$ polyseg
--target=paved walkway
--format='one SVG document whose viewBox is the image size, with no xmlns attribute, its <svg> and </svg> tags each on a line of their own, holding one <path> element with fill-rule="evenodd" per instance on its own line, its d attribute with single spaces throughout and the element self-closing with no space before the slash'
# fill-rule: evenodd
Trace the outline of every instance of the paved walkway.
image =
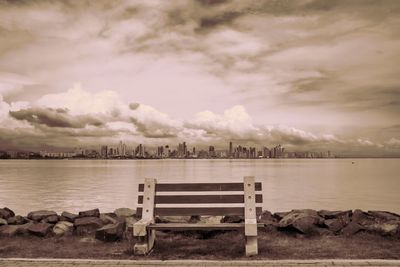
<svg viewBox="0 0 400 267">
<path fill-rule="evenodd" d="M 288 267 L 292 266 L 297 267 L 318 267 L 341 266 L 345 267 L 352 266 L 374 266 L 378 267 L 383 266 L 395 266 L 400 267 L 400 260 L 284 260 L 272 261 L 274 260 L 251 261 L 211 261 L 189 260 L 162 261 L 158 260 L 139 261 L 127 260 L 90 260 L 68 259 L 0 259 L 0 267 L 37 267 L 41 266 L 46 267 L 78 267 L 97 267 L 113 266 L 124 267 L 152 267 L 157 266 L 172 267 L 177 266 L 181 267 L 186 266 L 201 266 L 205 267 L 224 266 L 251 266 L 282 267 Z"/>
</svg>

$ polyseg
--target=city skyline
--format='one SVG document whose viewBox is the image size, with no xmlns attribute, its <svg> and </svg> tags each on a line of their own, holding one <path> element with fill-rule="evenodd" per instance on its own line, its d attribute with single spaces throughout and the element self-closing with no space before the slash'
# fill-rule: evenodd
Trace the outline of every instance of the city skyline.
<svg viewBox="0 0 400 267">
<path fill-rule="evenodd" d="M 156 146 L 186 142 L 199 146 L 222 146 L 229 140 L 248 146 L 260 146 L 264 144 L 280 144 L 291 151 L 331 151 L 338 154 L 361 156 L 400 156 L 399 89 L 398 60 L 400 56 L 399 33 L 400 19 L 396 16 L 400 8 L 400 2 L 387 0 L 384 4 L 372 1 L 325 1 L 317 0 L 287 1 L 132 1 L 128 0 L 106 1 L 10 1 L 0 0 L 0 150 L 61 150 L 82 146 L 95 147 L 101 144 L 114 144 L 122 140 L 131 143 Z"/>
<path fill-rule="evenodd" d="M 264 158 L 273 159 L 290 158 L 333 158 L 338 157 L 329 151 L 287 151 L 284 147 L 279 144 L 271 147 L 264 146 L 258 147 L 247 147 L 240 144 L 235 144 L 231 141 L 227 147 L 217 147 L 213 145 L 206 147 L 202 146 L 198 147 L 188 144 L 185 142 L 177 144 L 176 146 L 167 144 L 155 147 L 147 147 L 142 144 L 130 146 L 122 141 L 117 145 L 101 145 L 99 149 L 78 147 L 64 151 L 0 151 L 0 159 L 56 159 L 75 158 L 80 159 L 84 158 L 95 159 L 255 159 Z"/>
</svg>

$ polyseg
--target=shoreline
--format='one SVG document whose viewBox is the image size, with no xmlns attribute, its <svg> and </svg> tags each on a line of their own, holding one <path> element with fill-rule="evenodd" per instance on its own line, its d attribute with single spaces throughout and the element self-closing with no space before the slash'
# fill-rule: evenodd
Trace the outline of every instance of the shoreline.
<svg viewBox="0 0 400 267">
<path fill-rule="evenodd" d="M 344 159 L 400 159 L 400 156 L 376 157 L 363 157 L 360 156 L 356 157 L 345 157 L 323 158 L 14 158 L 0 159 L 0 161 L 5 160 L 3 161 L 12 160 L 104 160 L 133 160 L 131 161 L 140 160 L 230 160 L 234 161 L 247 160 L 321 160 Z"/>
<path fill-rule="evenodd" d="M 181 232 L 157 231 L 156 245 L 150 256 L 133 256 L 132 249 L 135 241 L 132 235 L 133 224 L 139 219 L 134 209 L 120 208 L 111 213 L 102 213 L 97 209 L 82 211 L 77 214 L 66 212 L 59 214 L 52 211 L 34 211 L 25 216 L 15 215 L 9 208 L 2 208 L 0 212 L 0 224 L 6 220 L 7 224 L 0 226 L 0 257 L 26 257 L 124 259 L 152 259 L 156 260 L 193 259 L 218 260 L 235 259 L 248 259 L 244 254 L 244 236 L 233 231 L 191 231 Z M 314 210 L 307 209 L 272 213 L 264 210 L 257 220 L 264 226 L 258 230 L 259 254 L 251 259 L 325 259 L 329 258 L 366 259 L 400 259 L 400 215 L 391 212 L 351 210 L 340 211 Z M 226 223 L 243 223 L 243 216 L 180 216 L 178 217 L 156 217 L 156 223 L 194 223 L 213 224 L 221 222 Z"/>
</svg>

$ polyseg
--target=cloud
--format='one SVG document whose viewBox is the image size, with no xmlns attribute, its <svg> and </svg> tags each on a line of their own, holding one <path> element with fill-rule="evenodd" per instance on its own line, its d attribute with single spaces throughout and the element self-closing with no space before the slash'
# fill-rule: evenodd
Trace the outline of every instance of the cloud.
<svg viewBox="0 0 400 267">
<path fill-rule="evenodd" d="M 207 134 L 211 135 L 224 136 L 228 136 L 231 138 L 246 138 L 253 133 L 260 130 L 254 126 L 250 117 L 243 106 L 238 105 L 224 111 L 223 115 L 219 115 L 214 113 L 210 111 L 206 111 L 200 112 L 196 114 L 194 119 L 187 122 L 185 127 L 204 130 Z"/>
<path fill-rule="evenodd" d="M 69 114 L 67 109 L 57 108 L 59 109 L 46 108 L 42 108 L 34 107 L 36 108 L 23 109 L 16 111 L 10 111 L 10 116 L 18 120 L 24 120 L 29 122 L 33 124 L 43 124 L 50 127 L 73 128 L 83 128 L 88 125 L 92 125 L 98 127 L 103 126 L 103 122 L 100 120 L 91 116 L 82 116 L 84 115 L 76 116 L 72 116 Z"/>
<path fill-rule="evenodd" d="M 106 90 L 95 93 L 90 92 L 82 89 L 80 84 L 76 84 L 74 87 L 65 92 L 53 94 L 48 94 L 41 97 L 36 103 L 39 106 L 47 107 L 55 109 L 60 108 L 67 108 L 72 114 L 77 115 L 88 114 L 117 115 L 119 111 L 128 109 L 126 106 L 121 100 L 119 95 L 115 91 Z"/>
<path fill-rule="evenodd" d="M 386 145 L 390 148 L 400 148 L 400 139 L 394 138 L 392 138 L 386 142 L 385 141 L 385 145 Z"/>
<path fill-rule="evenodd" d="M 152 107 L 146 105 L 140 104 L 130 104 L 129 106 L 132 111 L 130 115 L 130 120 L 136 127 L 138 132 L 142 133 L 144 137 L 151 138 L 170 138 L 177 137 L 178 132 L 181 130 L 181 126 L 179 122 L 171 119 L 168 115 L 158 111 Z"/>
<path fill-rule="evenodd" d="M 225 147 L 228 140 L 239 144 L 271 147 L 279 143 L 291 150 L 321 150 L 344 151 L 349 150 L 358 153 L 389 149 L 394 152 L 399 146 L 399 140 L 393 138 L 381 145 L 366 138 L 359 138 L 355 140 L 341 138 L 331 133 L 319 134 L 293 127 L 284 125 L 260 124 L 255 122 L 244 106 L 237 105 L 225 110 L 220 114 L 209 111 L 198 112 L 191 119 L 183 121 L 172 118 L 168 115 L 148 105 L 137 103 L 125 103 L 118 94 L 107 91 L 101 91 L 92 93 L 78 86 L 66 91 L 56 94 L 46 95 L 34 102 L 15 102 L 10 105 L 1 99 L 0 104 L 0 129 L 2 133 L 0 141 L 7 148 L 26 148 L 65 148 L 86 145 L 97 146 L 101 143 L 113 144 L 122 139 L 127 142 L 134 144 L 139 142 L 148 145 L 172 144 L 185 141 L 189 144 L 198 145 L 215 145 Z M 11 122 L 15 127 L 4 127 L 5 123 Z M 17 142 L 22 138 L 26 138 L 24 142 Z"/>
<path fill-rule="evenodd" d="M 319 148 L 348 146 L 352 148 L 377 149 L 392 137 L 398 140 L 400 131 L 387 128 L 398 123 L 399 105 L 399 21 L 397 14 L 400 10 L 399 1 L 331 1 L 317 0 L 283 1 L 193 1 L 48 1 L 35 0 L 31 1 L 0 1 L 0 128 L 19 130 L 19 136 L 37 134 L 52 141 L 50 136 L 69 137 L 67 143 L 89 142 L 90 138 L 107 141 L 123 138 L 140 142 L 176 142 L 181 139 L 202 143 L 222 143 L 229 139 L 252 143 L 284 144 L 299 148 L 315 146 Z M 82 84 L 66 90 L 75 81 Z"/>
<path fill-rule="evenodd" d="M 221 116 L 210 111 L 201 112 L 196 114 L 193 120 L 186 122 L 185 127 L 192 129 L 202 130 L 205 137 L 210 137 L 213 141 L 224 142 L 227 140 L 234 140 L 240 142 L 244 142 L 262 145 L 269 145 L 280 144 L 292 146 L 319 145 L 330 145 L 342 143 L 340 139 L 331 134 L 318 135 L 296 128 L 283 125 L 259 125 L 254 123 L 251 117 L 243 106 L 238 105 L 224 111 Z"/>
</svg>

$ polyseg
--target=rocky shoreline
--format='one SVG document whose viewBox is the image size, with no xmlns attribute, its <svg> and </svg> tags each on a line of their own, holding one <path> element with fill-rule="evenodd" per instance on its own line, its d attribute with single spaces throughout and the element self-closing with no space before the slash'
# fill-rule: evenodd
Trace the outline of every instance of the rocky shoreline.
<svg viewBox="0 0 400 267">
<path fill-rule="evenodd" d="M 9 237 L 29 235 L 43 238 L 50 237 L 73 236 L 93 236 L 97 239 L 106 242 L 112 242 L 132 239 L 132 226 L 138 219 L 135 210 L 127 208 L 119 208 L 111 213 L 100 213 L 99 209 L 83 211 L 76 214 L 65 211 L 60 214 L 47 210 L 33 211 L 24 216 L 16 215 L 10 208 L 0 208 L 0 237 Z M 280 212 L 272 213 L 265 210 L 258 218 L 258 222 L 265 225 L 259 230 L 264 232 L 275 231 L 284 232 L 302 237 L 321 235 L 338 235 L 350 237 L 360 232 L 366 232 L 390 238 L 400 239 L 400 215 L 385 211 L 367 211 L 357 210 L 335 211 L 307 209 L 303 210 L 294 210 L 287 212 Z M 240 216 L 214 216 L 210 217 L 190 216 L 180 217 L 157 217 L 156 221 L 160 223 L 176 222 L 191 223 L 239 223 L 244 222 L 244 218 Z M 205 238 L 218 232 L 212 231 L 204 234 Z"/>
</svg>

